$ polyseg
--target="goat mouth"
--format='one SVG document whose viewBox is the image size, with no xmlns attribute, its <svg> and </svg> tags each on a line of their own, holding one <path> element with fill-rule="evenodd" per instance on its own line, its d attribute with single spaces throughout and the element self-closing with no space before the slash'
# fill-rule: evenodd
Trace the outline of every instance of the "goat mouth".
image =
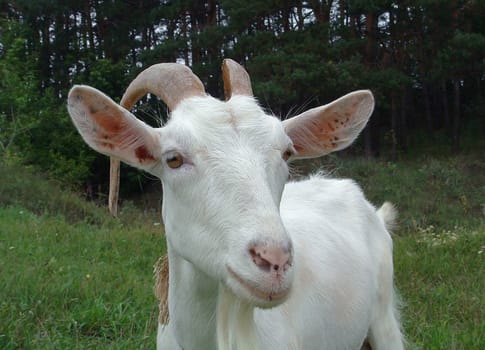
<svg viewBox="0 0 485 350">
<path fill-rule="evenodd" d="M 256 298 L 265 300 L 271 302 L 278 301 L 284 299 L 288 294 L 291 288 L 286 288 L 282 290 L 276 291 L 275 290 L 267 291 L 261 289 L 251 282 L 246 280 L 240 276 L 229 266 L 227 266 L 230 275 L 242 286 L 249 291 L 251 295 L 255 296 Z"/>
</svg>

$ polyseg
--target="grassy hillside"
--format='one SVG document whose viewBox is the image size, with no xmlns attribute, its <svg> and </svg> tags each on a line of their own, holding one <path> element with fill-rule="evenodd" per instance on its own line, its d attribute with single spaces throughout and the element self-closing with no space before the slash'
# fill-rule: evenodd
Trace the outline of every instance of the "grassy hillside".
<svg viewBox="0 0 485 350">
<path fill-rule="evenodd" d="M 18 167 L 0 165 L 1 174 L 7 174 L 0 181 L 0 349 L 154 349 L 157 308 L 153 292 L 152 266 L 163 251 L 164 244 L 157 216 L 128 206 L 122 211 L 120 220 L 111 219 L 104 209 L 87 202 L 61 184 L 47 181 L 40 175 Z M 484 220 L 485 164 L 479 156 L 458 156 L 451 158 L 423 159 L 419 161 L 392 163 L 362 160 L 343 160 L 331 157 L 313 164 L 327 168 L 332 176 L 351 177 L 361 184 L 369 198 L 378 205 L 385 200 L 394 201 L 400 212 L 400 226 L 395 235 L 396 283 L 403 298 L 403 324 L 411 348 L 426 349 L 485 349 L 485 320 L 482 313 L 485 308 L 485 225 Z"/>
<path fill-rule="evenodd" d="M 0 349 L 154 349 L 158 310 L 153 292 L 152 266 L 165 249 L 160 223 L 133 208 L 124 209 L 119 220 L 115 220 L 106 215 L 106 209 L 84 201 L 80 196 L 57 183 L 47 181 L 41 176 L 19 168 L 3 166 L 2 173 L 10 174 L 0 181 Z"/>
</svg>

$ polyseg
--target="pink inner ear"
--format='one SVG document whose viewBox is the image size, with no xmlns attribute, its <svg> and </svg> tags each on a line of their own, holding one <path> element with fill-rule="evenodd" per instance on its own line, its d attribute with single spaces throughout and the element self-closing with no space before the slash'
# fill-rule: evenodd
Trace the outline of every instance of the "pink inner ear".
<svg viewBox="0 0 485 350">
<path fill-rule="evenodd" d="M 118 133 L 123 129 L 122 121 L 120 115 L 112 113 L 103 109 L 102 111 L 98 111 L 91 114 L 96 123 L 105 131 L 111 133 Z"/>
<path fill-rule="evenodd" d="M 100 110 L 102 111 L 93 112 L 92 116 L 94 120 L 99 127 L 95 131 L 97 138 L 95 141 L 100 147 L 122 150 L 128 147 L 138 139 L 135 129 L 129 127 L 129 125 L 125 123 L 120 114 L 112 113 L 106 110 Z M 155 156 L 149 151 L 146 145 L 142 144 L 134 149 L 134 154 L 140 163 L 149 163 L 152 161 L 156 160 Z"/>
<path fill-rule="evenodd" d="M 100 147 L 105 147 L 110 149 L 119 148 L 122 141 L 120 137 L 120 133 L 123 133 L 123 127 L 121 119 L 119 115 L 111 113 L 105 110 L 94 112 L 91 115 L 95 123 L 98 127 L 93 130 L 96 136 L 93 141 Z"/>
<path fill-rule="evenodd" d="M 151 152 L 147 149 L 145 145 L 144 145 L 137 147 L 135 150 L 135 154 L 139 161 L 141 163 L 154 161 L 156 159 Z"/>
<path fill-rule="evenodd" d="M 355 130 L 355 125 L 360 123 L 360 115 L 358 112 L 359 106 L 359 102 L 353 102 L 342 100 L 340 102 L 328 105 L 323 108 L 317 108 L 304 113 L 299 117 L 295 117 L 294 123 L 289 122 L 288 134 L 292 140 L 298 157 L 313 157 L 323 155 L 345 147 L 357 136 L 353 135 Z"/>
</svg>

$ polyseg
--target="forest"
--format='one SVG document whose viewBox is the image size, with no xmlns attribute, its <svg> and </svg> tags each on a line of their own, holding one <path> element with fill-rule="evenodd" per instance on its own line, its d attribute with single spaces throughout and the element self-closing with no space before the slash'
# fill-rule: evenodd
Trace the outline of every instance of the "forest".
<svg viewBox="0 0 485 350">
<path fill-rule="evenodd" d="M 318 0 L 302 1 L 280 0 L 220 0 L 194 1 L 178 0 L 84 1 L 20 0 L 0 2 L 0 157 L 18 160 L 76 185 L 89 183 L 106 186 L 108 167 L 106 158 L 88 150 L 70 122 L 65 106 L 67 93 L 72 85 L 78 83 L 94 86 L 118 101 L 131 80 L 144 68 L 159 62 L 179 62 L 190 66 L 213 96 L 223 97 L 220 67 L 223 58 L 229 57 L 244 65 L 250 74 L 255 95 L 263 106 L 283 119 L 303 109 L 326 103 L 352 90 L 371 89 L 376 97 L 376 109 L 354 152 L 369 157 L 386 157 L 392 160 L 419 152 L 424 143 L 435 144 L 448 154 L 476 146 L 485 133 L 485 2 L 481 0 L 422 0 L 408 1 Z M 161 102 L 146 98 L 136 106 L 136 116 L 154 125 L 167 118 L 166 108 Z"/>
<path fill-rule="evenodd" d="M 209 94 L 223 99 L 221 62 L 230 57 L 244 66 L 251 76 L 254 94 L 264 109 L 284 119 L 358 89 L 371 89 L 377 104 L 368 126 L 349 149 L 302 164 L 292 164 L 292 179 L 320 168 L 331 178 L 350 178 L 358 183 L 371 203 L 380 206 L 385 200 L 395 204 L 400 215 L 393 233 L 395 283 L 401 299 L 402 324 L 408 349 L 485 349 L 485 278 L 485 229 L 485 0 L 313 0 L 303 1 L 281 0 L 62 0 L 0 0 L 0 349 L 154 349 L 159 307 L 154 294 L 153 265 L 167 249 L 161 217 L 160 181 L 127 166 L 121 169 L 120 215 L 113 219 L 106 207 L 110 160 L 87 147 L 66 112 L 67 94 L 74 84 L 92 85 L 118 102 L 132 79 L 145 68 L 162 61 L 186 64 L 199 76 Z M 147 95 L 132 109 L 136 116 L 150 125 L 159 125 L 168 119 L 166 105 Z"/>
</svg>

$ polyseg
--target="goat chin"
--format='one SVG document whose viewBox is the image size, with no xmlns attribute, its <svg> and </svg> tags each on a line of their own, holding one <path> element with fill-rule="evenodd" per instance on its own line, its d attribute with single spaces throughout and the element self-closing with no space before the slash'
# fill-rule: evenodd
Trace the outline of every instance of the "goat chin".
<svg viewBox="0 0 485 350">
<path fill-rule="evenodd" d="M 225 286 L 219 285 L 219 294 L 218 298 L 216 319 L 217 325 L 217 342 L 219 350 L 242 350 L 259 349 L 258 344 L 254 321 L 254 307 L 237 296 Z"/>
</svg>

